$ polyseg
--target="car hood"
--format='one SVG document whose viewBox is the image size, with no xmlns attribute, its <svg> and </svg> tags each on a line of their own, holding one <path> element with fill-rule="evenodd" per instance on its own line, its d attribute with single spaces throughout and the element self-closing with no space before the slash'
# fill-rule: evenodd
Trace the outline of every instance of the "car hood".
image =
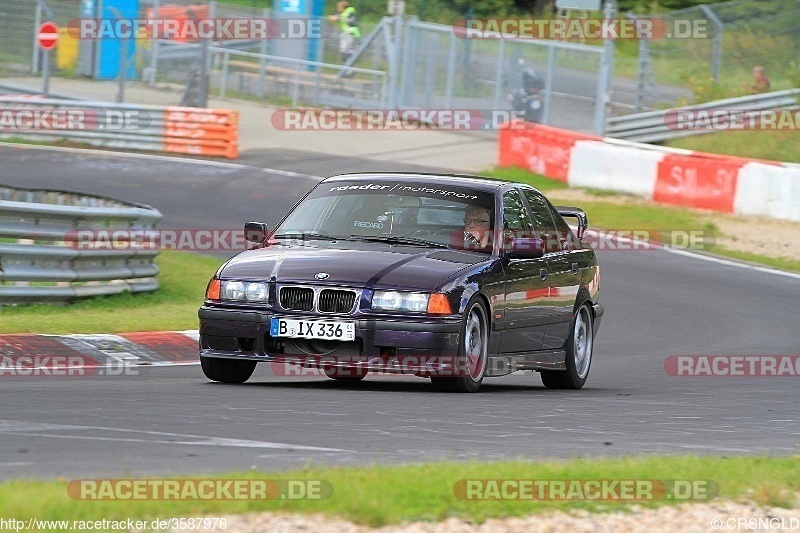
<svg viewBox="0 0 800 533">
<path fill-rule="evenodd" d="M 280 283 L 319 283 L 363 287 L 379 287 L 401 289 L 432 289 L 454 274 L 471 265 L 486 261 L 490 257 L 485 254 L 472 252 L 370 243 L 347 242 L 329 246 L 319 246 L 306 244 L 290 245 L 276 245 L 266 248 L 247 251 L 232 258 L 223 268 L 220 274 L 221 279 L 272 279 Z M 325 272 L 329 276 L 323 281 L 315 280 L 315 275 Z"/>
</svg>

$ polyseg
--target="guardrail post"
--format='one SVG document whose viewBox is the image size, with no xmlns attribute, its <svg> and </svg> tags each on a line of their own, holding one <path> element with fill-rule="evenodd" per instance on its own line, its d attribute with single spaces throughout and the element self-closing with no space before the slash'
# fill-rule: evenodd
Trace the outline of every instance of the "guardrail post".
<svg viewBox="0 0 800 533">
<path fill-rule="evenodd" d="M 614 68 L 615 40 L 607 37 L 604 41 L 596 98 L 595 114 L 594 119 L 594 130 L 597 135 L 603 135 L 606 124 L 606 118 L 610 101 L 610 92 Z M 604 20 L 613 20 L 616 14 L 616 0 L 605 0 Z"/>
<path fill-rule="evenodd" d="M 296 108 L 298 104 L 299 96 L 299 70 L 296 70 L 294 76 L 293 80 L 294 82 L 292 92 L 292 107 Z"/>
<path fill-rule="evenodd" d="M 550 45 L 549 47 L 547 73 L 545 83 L 545 97 L 542 121 L 543 125 L 550 125 L 551 119 L 552 99 L 555 71 L 555 59 L 556 50 L 554 46 Z"/>
<path fill-rule="evenodd" d="M 719 80 L 721 62 L 722 44 L 724 25 L 709 6 L 705 5 L 700 5 L 699 7 L 707 17 L 711 20 L 715 27 L 716 32 L 713 40 L 712 57 L 712 76 L 716 82 Z"/>
<path fill-rule="evenodd" d="M 505 52 L 505 39 L 499 39 L 498 46 L 497 59 L 495 75 L 495 88 L 493 102 L 493 106 L 496 111 L 502 107 L 502 97 L 504 86 L 503 82 L 505 61 L 504 62 Z"/>
<path fill-rule="evenodd" d="M 158 66 L 158 56 L 160 44 L 159 39 L 152 39 L 152 43 L 150 63 L 149 81 L 150 85 L 154 85 L 156 82 Z M 155 19 L 159 19 L 160 4 L 160 0 L 153 0 L 153 14 Z"/>
<path fill-rule="evenodd" d="M 33 32 L 32 63 L 31 74 L 36 75 L 39 71 L 39 59 L 40 49 L 38 41 L 38 30 L 41 25 L 42 6 L 38 2 L 36 3 Z"/>
<path fill-rule="evenodd" d="M 456 37 L 455 32 L 451 32 L 450 37 L 450 44 L 448 54 L 448 58 L 447 75 L 445 93 L 445 109 L 452 109 L 452 96 L 453 92 L 456 62 L 457 57 L 456 54 Z"/>
</svg>

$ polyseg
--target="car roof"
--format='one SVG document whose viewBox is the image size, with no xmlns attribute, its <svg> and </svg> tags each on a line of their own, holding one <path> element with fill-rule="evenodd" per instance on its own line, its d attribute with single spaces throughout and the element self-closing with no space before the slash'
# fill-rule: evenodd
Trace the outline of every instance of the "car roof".
<svg viewBox="0 0 800 533">
<path fill-rule="evenodd" d="M 495 192 L 500 187 L 515 182 L 467 175 L 453 174 L 423 173 L 395 172 L 372 172 L 370 173 L 351 173 L 338 175 L 327 178 L 323 182 L 350 181 L 393 181 L 404 180 L 434 185 L 448 185 L 469 187 L 486 192 Z"/>
</svg>

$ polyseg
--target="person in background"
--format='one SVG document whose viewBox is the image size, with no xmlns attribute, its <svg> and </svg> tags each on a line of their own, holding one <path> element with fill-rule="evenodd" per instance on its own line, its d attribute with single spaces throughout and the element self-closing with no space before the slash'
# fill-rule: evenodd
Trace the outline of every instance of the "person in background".
<svg viewBox="0 0 800 533">
<path fill-rule="evenodd" d="M 356 9 L 350 5 L 346 0 L 343 0 L 337 3 L 337 14 L 329 17 L 330 22 L 339 22 L 340 36 L 340 44 L 339 51 L 343 63 L 347 63 L 354 51 L 356 42 L 360 40 L 361 36 L 356 17 Z M 351 71 L 346 71 L 342 77 L 351 77 L 355 74 Z"/>
<path fill-rule="evenodd" d="M 754 82 L 750 89 L 751 94 L 757 94 L 762 93 L 769 92 L 770 88 L 770 82 L 764 73 L 764 69 L 760 66 L 756 66 L 753 70 Z"/>
</svg>

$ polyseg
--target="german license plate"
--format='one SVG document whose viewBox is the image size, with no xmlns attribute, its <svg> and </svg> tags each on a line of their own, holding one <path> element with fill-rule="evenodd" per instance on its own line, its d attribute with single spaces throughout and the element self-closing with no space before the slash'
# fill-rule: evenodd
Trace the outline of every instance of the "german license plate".
<svg viewBox="0 0 800 533">
<path fill-rule="evenodd" d="M 272 337 L 280 337 L 314 339 L 330 340 L 351 341 L 355 339 L 355 322 L 351 321 L 315 320 L 304 320 L 287 318 L 273 317 L 271 321 L 270 333 Z"/>
</svg>

